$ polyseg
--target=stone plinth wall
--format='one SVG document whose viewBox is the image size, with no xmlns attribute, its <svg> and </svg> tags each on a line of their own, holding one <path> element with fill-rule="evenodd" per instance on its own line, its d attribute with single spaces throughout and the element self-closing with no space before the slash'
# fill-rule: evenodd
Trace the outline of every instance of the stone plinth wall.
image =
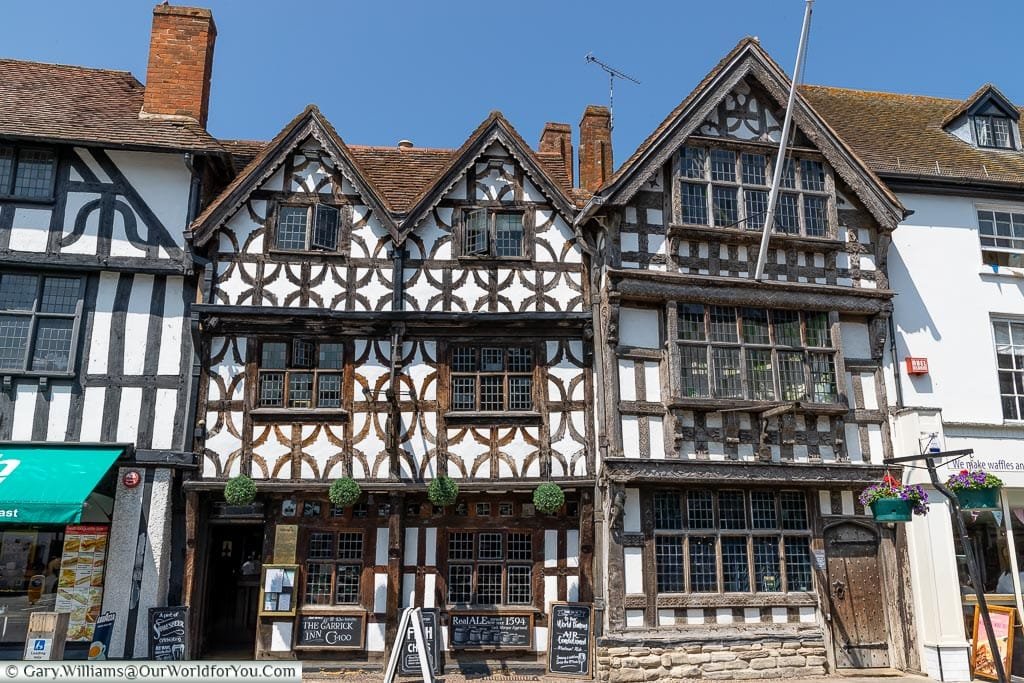
<svg viewBox="0 0 1024 683">
<path fill-rule="evenodd" d="M 731 644 L 726 640 L 704 644 L 666 644 L 662 646 L 617 646 L 599 645 L 597 649 L 597 679 L 611 683 L 625 683 L 645 681 L 667 681 L 691 679 L 730 680 L 770 679 L 820 676 L 826 673 L 825 645 L 821 639 L 802 639 L 790 641 L 739 642 Z"/>
</svg>

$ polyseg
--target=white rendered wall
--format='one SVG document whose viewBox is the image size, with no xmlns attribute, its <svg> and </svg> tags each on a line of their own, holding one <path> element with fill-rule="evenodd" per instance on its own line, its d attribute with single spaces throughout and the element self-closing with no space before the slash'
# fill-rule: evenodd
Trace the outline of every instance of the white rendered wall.
<svg viewBox="0 0 1024 683">
<path fill-rule="evenodd" d="M 1024 316 L 1024 278 L 1002 269 L 998 275 L 982 264 L 974 199 L 906 194 L 899 196 L 907 208 L 915 212 L 894 231 L 889 260 L 890 285 L 898 293 L 894 300 L 898 364 L 902 364 L 906 356 L 928 357 L 930 374 L 909 378 L 903 373 L 904 405 L 942 407 L 944 421 L 1003 424 L 991 322 L 991 315 Z M 1000 203 L 979 199 L 978 203 L 989 207 Z"/>
</svg>

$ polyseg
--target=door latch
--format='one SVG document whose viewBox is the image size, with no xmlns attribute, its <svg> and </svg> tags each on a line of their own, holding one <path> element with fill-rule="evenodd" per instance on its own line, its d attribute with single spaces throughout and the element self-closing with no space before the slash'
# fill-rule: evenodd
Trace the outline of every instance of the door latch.
<svg viewBox="0 0 1024 683">
<path fill-rule="evenodd" d="M 845 595 L 845 584 L 840 580 L 836 580 L 833 584 L 833 592 L 836 598 L 840 600 L 844 599 Z"/>
</svg>

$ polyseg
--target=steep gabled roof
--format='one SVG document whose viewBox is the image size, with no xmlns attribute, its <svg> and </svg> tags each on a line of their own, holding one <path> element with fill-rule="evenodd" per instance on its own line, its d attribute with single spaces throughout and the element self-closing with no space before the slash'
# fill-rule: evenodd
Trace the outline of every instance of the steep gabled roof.
<svg viewBox="0 0 1024 683">
<path fill-rule="evenodd" d="M 950 112 L 942 121 L 942 126 L 945 127 L 986 99 L 990 98 L 994 100 L 1000 108 L 1004 110 L 1007 115 L 1012 117 L 1016 120 L 1020 118 L 1020 113 L 1003 93 L 991 83 L 986 83 L 976 91 L 961 104 Z"/>
<path fill-rule="evenodd" d="M 143 105 L 144 86 L 128 72 L 7 59 L 0 59 L 0 136 L 123 148 L 152 148 L 201 152 L 224 153 L 224 148 L 197 123 L 138 117 Z"/>
<path fill-rule="evenodd" d="M 391 216 L 391 212 L 380 192 L 362 169 L 352 152 L 315 105 L 309 105 L 263 148 L 192 224 L 190 231 L 195 244 L 202 245 L 245 203 L 254 191 L 283 165 L 288 155 L 310 136 L 316 139 L 346 174 L 363 199 L 395 239 L 398 233 L 397 226 Z"/>
<path fill-rule="evenodd" d="M 394 147 L 361 145 L 351 144 L 348 148 L 366 175 L 382 194 L 388 206 L 398 215 L 404 215 L 414 202 L 446 167 L 457 150 L 444 148 Z M 229 153 L 236 170 L 241 171 L 269 144 L 264 141 L 242 140 L 221 140 L 220 142 Z M 571 190 L 569 178 L 559 154 L 537 152 L 536 156 L 544 167 L 567 193 Z"/>
<path fill-rule="evenodd" d="M 529 177 L 568 221 L 572 221 L 575 211 L 574 201 L 567 192 L 567 178 L 562 182 L 552 173 L 550 168 L 530 147 L 499 111 L 493 111 L 477 128 L 459 149 L 455 151 L 443 169 L 439 172 L 430 185 L 416 198 L 402 224 L 402 237 L 406 236 L 452 188 L 474 162 L 493 142 L 498 142 L 507 148 Z"/>
<path fill-rule="evenodd" d="M 808 85 L 800 88 L 801 93 L 876 172 L 885 177 L 909 177 L 993 185 L 1021 185 L 1024 181 L 1024 153 L 1019 151 L 976 147 L 944 129 L 945 122 L 951 113 L 963 107 L 962 100 Z"/>
<path fill-rule="evenodd" d="M 745 37 L 709 73 L 701 82 L 665 119 L 601 188 L 594 194 L 605 202 L 616 204 L 626 202 L 654 172 L 667 162 L 685 139 L 694 133 L 721 99 L 744 78 L 749 76 L 755 79 L 781 107 L 787 101 L 790 81 L 783 69 L 763 50 L 755 37 Z M 853 190 L 881 225 L 893 227 L 902 219 L 904 209 L 899 200 L 798 92 L 793 113 L 794 123 L 825 157 L 836 172 Z"/>
</svg>

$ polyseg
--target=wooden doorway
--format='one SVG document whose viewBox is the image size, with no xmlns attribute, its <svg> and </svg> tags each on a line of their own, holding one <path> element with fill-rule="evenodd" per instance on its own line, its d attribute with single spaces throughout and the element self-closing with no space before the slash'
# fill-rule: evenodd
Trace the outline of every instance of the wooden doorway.
<svg viewBox="0 0 1024 683">
<path fill-rule="evenodd" d="M 831 628 L 837 668 L 883 668 L 889 666 L 889 642 L 884 611 L 884 599 L 878 554 L 879 548 L 879 537 L 877 532 L 869 526 L 852 522 L 840 522 L 825 529 L 824 536 L 827 558 L 828 592 L 831 615 Z"/>
<path fill-rule="evenodd" d="M 224 658 L 250 659 L 254 656 L 257 622 L 260 570 L 264 528 L 262 524 L 233 524 L 211 524 L 207 557 L 205 608 L 206 612 L 203 624 L 203 655 Z"/>
</svg>

